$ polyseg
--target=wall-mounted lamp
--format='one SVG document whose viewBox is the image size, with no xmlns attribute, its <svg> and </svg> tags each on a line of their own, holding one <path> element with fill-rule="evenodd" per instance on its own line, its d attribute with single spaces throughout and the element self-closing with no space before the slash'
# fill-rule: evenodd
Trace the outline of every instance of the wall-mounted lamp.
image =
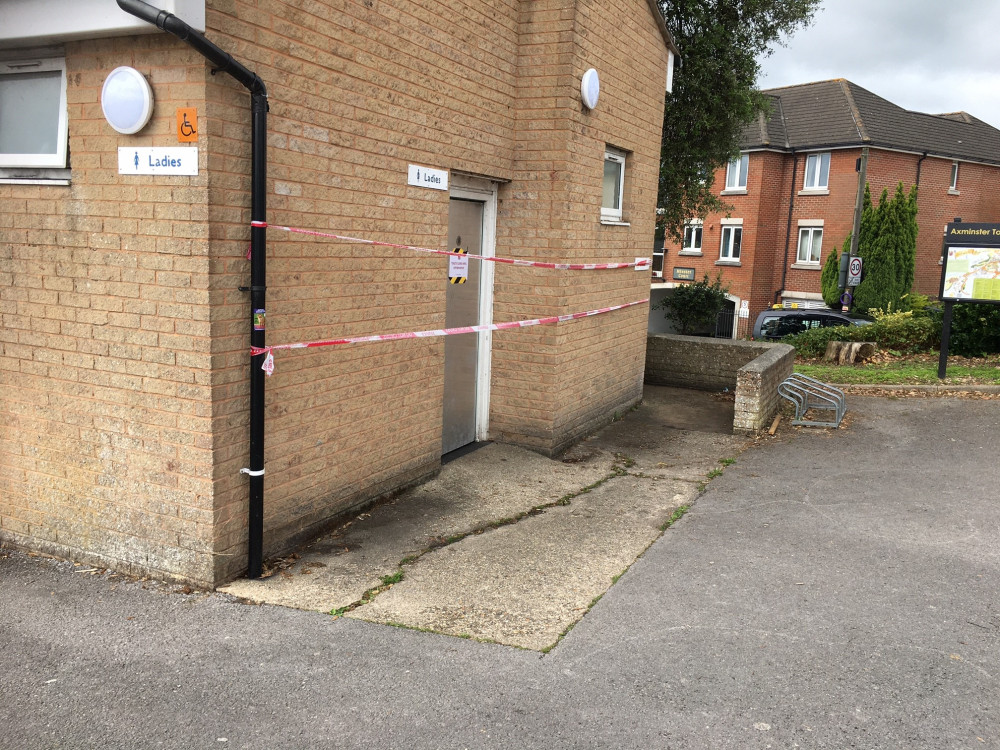
<svg viewBox="0 0 1000 750">
<path fill-rule="evenodd" d="M 600 85 L 598 73 L 593 67 L 584 73 L 581 82 L 581 94 L 584 105 L 589 109 L 594 109 L 597 105 L 600 93 Z"/>
<path fill-rule="evenodd" d="M 141 130 L 148 122 L 151 116 L 153 107 L 153 98 L 151 88 L 143 75 L 132 67 L 123 66 L 115 69 L 108 75 L 102 87 L 101 104 L 104 116 L 113 129 L 122 134 L 134 134 Z"/>
</svg>

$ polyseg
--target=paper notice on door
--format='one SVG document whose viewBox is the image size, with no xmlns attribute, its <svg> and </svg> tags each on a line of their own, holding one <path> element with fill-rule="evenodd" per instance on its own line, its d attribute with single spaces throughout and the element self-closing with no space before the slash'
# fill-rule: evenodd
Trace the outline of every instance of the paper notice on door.
<svg viewBox="0 0 1000 750">
<path fill-rule="evenodd" d="M 468 276 L 469 260 L 468 256 L 449 256 L 448 273 L 449 278 L 463 278 Z"/>
</svg>

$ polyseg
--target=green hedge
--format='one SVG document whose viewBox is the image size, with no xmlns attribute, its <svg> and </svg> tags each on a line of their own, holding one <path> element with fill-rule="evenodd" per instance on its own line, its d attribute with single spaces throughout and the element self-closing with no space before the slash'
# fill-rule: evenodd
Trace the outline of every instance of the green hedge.
<svg viewBox="0 0 1000 750">
<path fill-rule="evenodd" d="M 868 326 L 843 326 L 813 329 L 782 339 L 782 343 L 793 345 L 801 357 L 814 358 L 823 356 L 830 341 L 874 341 L 881 349 L 911 354 L 930 350 L 938 346 L 941 327 L 930 317 L 915 317 L 906 313 L 885 315 Z"/>
<path fill-rule="evenodd" d="M 1000 306 L 981 304 L 960 303 L 953 306 L 953 319 L 949 341 L 949 354 L 972 357 L 1000 352 Z M 929 311 L 930 316 L 939 332 L 942 326 L 943 312 L 940 307 Z"/>
</svg>

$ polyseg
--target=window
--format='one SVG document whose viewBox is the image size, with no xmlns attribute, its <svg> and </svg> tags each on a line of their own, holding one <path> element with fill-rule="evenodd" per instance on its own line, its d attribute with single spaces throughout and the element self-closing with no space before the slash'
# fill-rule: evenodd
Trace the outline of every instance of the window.
<svg viewBox="0 0 1000 750">
<path fill-rule="evenodd" d="M 609 148 L 605 151 L 604 160 L 603 189 L 602 198 L 601 219 L 605 221 L 620 222 L 624 219 L 622 210 L 624 186 L 626 155 L 622 152 Z"/>
<path fill-rule="evenodd" d="M 729 162 L 727 166 L 726 184 L 725 191 L 746 190 L 747 183 L 748 161 L 748 154 L 742 154 Z"/>
<path fill-rule="evenodd" d="M 702 250 L 703 222 L 700 220 L 693 220 L 685 224 L 683 242 L 681 253 L 701 254 Z"/>
<path fill-rule="evenodd" d="M 819 265 L 821 257 L 821 250 L 823 231 L 823 227 L 811 227 L 805 226 L 799 228 L 799 237 L 797 257 L 797 263 Z"/>
<path fill-rule="evenodd" d="M 65 62 L 62 58 L 0 60 L 0 167 L 40 167 L 65 168 L 67 160 L 67 119 Z"/>
<path fill-rule="evenodd" d="M 949 192 L 957 193 L 957 183 L 959 171 L 959 162 L 953 162 L 951 168 L 951 174 Z"/>
<path fill-rule="evenodd" d="M 742 220 L 737 224 L 724 224 L 722 227 L 722 236 L 720 252 L 720 261 L 739 261 L 741 248 L 742 234 Z"/>
<path fill-rule="evenodd" d="M 820 154 L 810 154 L 807 158 L 806 165 L 804 190 L 824 190 L 828 188 L 828 184 L 830 161 L 830 153 L 822 153 Z"/>
</svg>

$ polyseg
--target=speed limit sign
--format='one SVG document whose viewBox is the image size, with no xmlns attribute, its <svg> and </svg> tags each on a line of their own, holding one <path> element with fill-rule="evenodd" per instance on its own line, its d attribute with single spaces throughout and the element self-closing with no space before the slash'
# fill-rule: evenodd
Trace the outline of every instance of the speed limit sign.
<svg viewBox="0 0 1000 750">
<path fill-rule="evenodd" d="M 862 265 L 862 258 L 857 256 L 851 256 L 849 260 L 847 286 L 852 287 L 857 286 L 861 283 Z"/>
</svg>

